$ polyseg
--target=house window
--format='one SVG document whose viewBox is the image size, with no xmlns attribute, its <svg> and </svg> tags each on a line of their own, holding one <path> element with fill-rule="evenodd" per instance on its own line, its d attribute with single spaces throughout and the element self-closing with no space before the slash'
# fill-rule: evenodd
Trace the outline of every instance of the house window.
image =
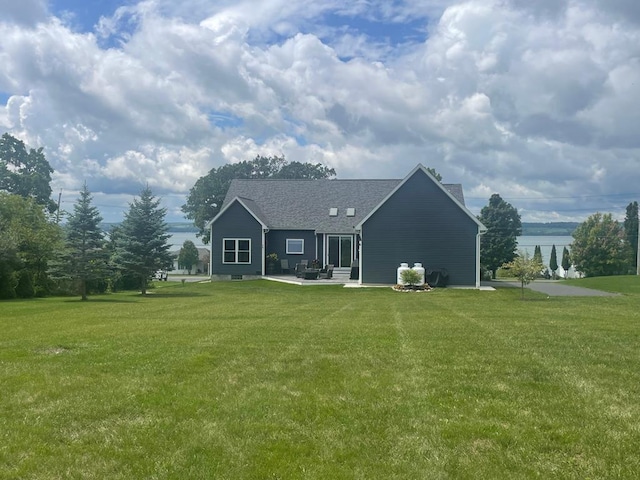
<svg viewBox="0 0 640 480">
<path fill-rule="evenodd" d="M 286 239 L 286 254 L 297 254 L 301 255 L 304 254 L 304 239 Z"/>
<path fill-rule="evenodd" d="M 251 263 L 251 257 L 250 253 L 251 249 L 251 239 L 223 239 L 223 263 L 228 264 L 247 264 Z"/>
</svg>

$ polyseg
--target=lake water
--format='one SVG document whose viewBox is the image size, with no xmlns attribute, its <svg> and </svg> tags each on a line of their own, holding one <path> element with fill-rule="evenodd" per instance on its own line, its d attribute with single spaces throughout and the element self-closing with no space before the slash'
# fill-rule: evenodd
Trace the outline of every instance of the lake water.
<svg viewBox="0 0 640 480">
<path fill-rule="evenodd" d="M 182 247 L 185 241 L 190 240 L 194 243 L 197 248 L 209 248 L 209 245 L 204 245 L 201 238 L 197 237 L 195 232 L 168 232 L 171 236 L 168 241 L 171 246 L 170 251 L 179 251 Z"/>
<path fill-rule="evenodd" d="M 563 248 L 566 246 L 570 249 L 570 245 L 574 240 L 572 236 L 521 236 L 517 238 L 518 244 L 518 249 L 528 253 L 530 257 L 533 257 L 535 246 L 539 244 L 541 252 L 543 264 L 546 268 L 549 265 L 552 247 L 554 244 L 556 247 L 556 255 L 558 265 L 561 265 Z M 564 271 L 561 266 L 558 268 L 558 275 L 564 275 Z M 575 274 L 571 268 L 568 276 L 574 276 Z"/>
</svg>

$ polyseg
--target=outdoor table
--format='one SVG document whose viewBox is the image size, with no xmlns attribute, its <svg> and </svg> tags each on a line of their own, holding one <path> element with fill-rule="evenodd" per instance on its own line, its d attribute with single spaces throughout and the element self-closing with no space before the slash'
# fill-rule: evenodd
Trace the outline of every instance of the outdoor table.
<svg viewBox="0 0 640 480">
<path fill-rule="evenodd" d="M 307 269 L 302 272 L 303 274 L 303 278 L 306 280 L 314 280 L 318 279 L 319 271 L 319 269 Z"/>
</svg>

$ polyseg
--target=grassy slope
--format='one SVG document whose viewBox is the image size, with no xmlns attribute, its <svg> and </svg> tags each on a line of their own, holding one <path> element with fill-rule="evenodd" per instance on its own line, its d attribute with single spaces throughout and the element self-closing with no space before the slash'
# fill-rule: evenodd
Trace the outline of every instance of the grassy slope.
<svg viewBox="0 0 640 480">
<path fill-rule="evenodd" d="M 0 305 L 0 379 L 0 478 L 535 478 L 635 478 L 640 468 L 640 351 L 638 292 L 615 298 L 545 298 L 529 292 L 527 301 L 518 301 L 519 292 L 510 288 L 493 292 L 438 290 L 427 293 L 397 293 L 387 289 L 344 289 L 337 287 L 299 287 L 261 282 L 190 285 L 163 285 L 147 298 L 126 294 L 98 297 L 87 303 L 66 299 L 6 302 Z"/>
</svg>

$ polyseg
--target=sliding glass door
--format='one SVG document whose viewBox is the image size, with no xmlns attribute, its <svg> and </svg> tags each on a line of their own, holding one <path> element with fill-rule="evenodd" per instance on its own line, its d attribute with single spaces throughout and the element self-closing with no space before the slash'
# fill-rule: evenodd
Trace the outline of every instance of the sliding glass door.
<svg viewBox="0 0 640 480">
<path fill-rule="evenodd" d="M 327 239 L 328 245 L 328 263 L 333 264 L 335 268 L 347 268 L 351 267 L 351 264 L 354 257 L 353 250 L 353 236 L 328 235 Z"/>
</svg>

